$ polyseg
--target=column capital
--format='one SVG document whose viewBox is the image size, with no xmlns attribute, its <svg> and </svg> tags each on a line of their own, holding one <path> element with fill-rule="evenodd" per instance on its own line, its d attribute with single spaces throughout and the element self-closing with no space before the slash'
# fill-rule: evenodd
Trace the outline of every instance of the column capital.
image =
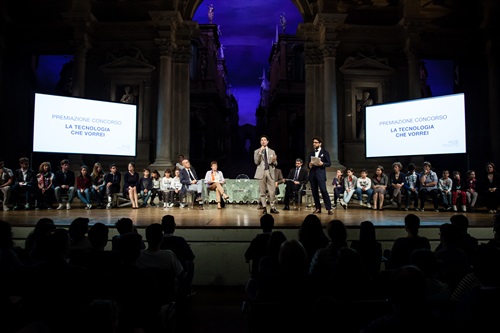
<svg viewBox="0 0 500 333">
<path fill-rule="evenodd" d="M 173 52 L 173 49 L 175 46 L 172 41 L 166 38 L 155 38 L 155 43 L 158 47 L 159 52 L 161 57 L 162 56 L 172 56 Z"/>
<path fill-rule="evenodd" d="M 177 27 L 175 34 L 175 47 L 173 51 L 174 61 L 180 63 L 188 63 L 191 61 L 192 51 L 191 44 L 191 40 L 199 34 L 199 28 L 198 23 L 191 21 L 183 21 L 181 25 Z"/>
<path fill-rule="evenodd" d="M 337 51 L 340 44 L 340 41 L 329 41 L 324 43 L 323 52 L 324 50 L 324 57 L 327 58 L 335 58 L 336 56 Z"/>
</svg>

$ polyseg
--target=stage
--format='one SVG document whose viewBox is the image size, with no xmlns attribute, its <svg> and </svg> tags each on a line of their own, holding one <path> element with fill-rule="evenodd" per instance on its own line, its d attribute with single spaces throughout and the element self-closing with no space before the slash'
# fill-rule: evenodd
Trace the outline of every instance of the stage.
<svg viewBox="0 0 500 333">
<path fill-rule="evenodd" d="M 167 209 L 152 207 L 133 209 L 129 207 L 122 208 L 85 210 L 80 203 L 75 203 L 72 210 L 30 210 L 4 211 L 0 212 L 0 218 L 14 226 L 33 227 L 41 217 L 48 217 L 54 220 L 57 225 L 66 227 L 77 217 L 89 217 L 90 224 L 101 222 L 113 227 L 118 218 L 127 217 L 131 218 L 138 228 L 144 228 L 153 223 L 160 223 L 163 215 L 170 214 L 175 217 L 178 228 L 259 228 L 259 220 L 263 212 L 257 209 L 258 204 L 226 204 L 225 208 L 219 210 L 215 204 L 205 204 L 202 211 L 197 204 L 185 208 L 175 207 Z M 487 228 L 492 226 L 492 216 L 484 208 L 472 213 L 466 213 L 446 211 L 435 212 L 429 205 L 424 212 L 414 211 L 400 211 L 391 207 L 382 211 L 370 209 L 352 203 L 347 210 L 340 207 L 333 211 L 334 215 L 328 215 L 327 211 L 323 209 L 321 214 L 317 214 L 324 225 L 333 219 L 341 219 L 348 228 L 356 228 L 362 221 L 370 220 L 378 227 L 399 227 L 403 226 L 404 217 L 410 212 L 420 216 L 422 228 L 429 227 L 435 227 L 447 222 L 453 214 L 463 214 L 468 217 L 471 228 L 482 227 Z M 313 213 L 314 209 L 303 205 L 298 209 L 284 211 L 281 203 L 278 207 L 279 214 L 273 214 L 276 228 L 298 228 L 306 216 Z"/>
</svg>

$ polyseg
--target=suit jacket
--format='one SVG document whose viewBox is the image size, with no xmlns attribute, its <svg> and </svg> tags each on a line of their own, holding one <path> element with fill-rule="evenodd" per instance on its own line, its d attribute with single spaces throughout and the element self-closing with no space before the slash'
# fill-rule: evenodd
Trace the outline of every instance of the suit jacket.
<svg viewBox="0 0 500 333">
<path fill-rule="evenodd" d="M 35 171 L 31 169 L 28 169 L 26 177 L 26 183 L 32 185 L 32 186 L 36 186 L 37 182 L 36 175 Z M 24 178 L 22 169 L 16 169 L 14 175 L 14 183 L 19 183 L 24 182 Z"/>
<path fill-rule="evenodd" d="M 69 170 L 66 171 L 66 179 L 64 179 L 64 172 L 61 170 L 59 170 L 55 172 L 55 187 L 57 187 L 63 185 L 67 185 L 71 187 L 74 187 L 76 182 L 75 174 L 73 171 Z"/>
<path fill-rule="evenodd" d="M 300 184 L 307 184 L 308 180 L 308 173 L 304 166 L 302 166 L 299 172 L 299 174 L 297 180 L 298 182 L 299 180 Z M 289 173 L 287 179 L 292 179 L 296 176 L 295 175 L 296 168 L 292 168 Z"/>
<path fill-rule="evenodd" d="M 191 180 L 189 175 L 186 169 L 185 168 L 181 170 L 180 171 L 180 181 L 184 186 L 188 186 L 191 185 Z M 193 175 L 196 180 L 199 180 L 199 178 L 197 175 L 196 171 L 191 167 L 190 169 Z"/>
<path fill-rule="evenodd" d="M 309 175 L 309 179 L 311 182 L 315 177 L 317 181 L 326 181 L 326 167 L 330 167 L 331 165 L 330 156 L 328 152 L 324 149 L 322 147 L 319 153 L 319 157 L 323 163 L 323 165 L 321 166 L 313 166 L 310 169 Z M 312 157 L 316 156 L 314 151 L 309 154 L 309 160 L 307 161 L 308 165 Z"/>
<path fill-rule="evenodd" d="M 264 155 L 260 152 L 260 148 L 254 151 L 254 162 L 257 166 L 256 171 L 254 177 L 256 179 L 262 179 L 264 176 L 265 170 L 265 166 Z M 277 165 L 277 162 L 273 162 L 273 159 L 276 155 L 275 151 L 271 149 L 268 146 L 268 154 L 267 159 L 268 157 L 269 171 L 270 176 L 273 180 L 275 178 L 275 174 L 274 169 Z"/>
</svg>

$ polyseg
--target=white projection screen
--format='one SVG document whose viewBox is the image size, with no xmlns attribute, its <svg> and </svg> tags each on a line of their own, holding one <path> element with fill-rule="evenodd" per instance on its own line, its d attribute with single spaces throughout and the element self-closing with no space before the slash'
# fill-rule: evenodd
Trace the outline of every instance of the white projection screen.
<svg viewBox="0 0 500 333">
<path fill-rule="evenodd" d="M 425 98 L 396 103 L 376 105 L 366 107 L 366 157 L 392 157 L 416 155 L 451 154 L 466 153 L 466 134 L 465 117 L 464 94 L 454 94 L 439 97 Z"/>
<path fill-rule="evenodd" d="M 40 94 L 35 94 L 33 152 L 40 152 L 86 154 L 129 156 L 136 156 L 136 148 L 137 118 L 136 105 L 123 103 L 107 102 L 72 97 L 68 97 Z"/>
</svg>

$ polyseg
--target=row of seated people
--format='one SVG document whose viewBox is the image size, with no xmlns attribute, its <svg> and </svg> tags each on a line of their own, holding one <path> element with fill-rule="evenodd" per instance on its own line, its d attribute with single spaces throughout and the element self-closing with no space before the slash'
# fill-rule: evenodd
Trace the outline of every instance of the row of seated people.
<svg viewBox="0 0 500 333">
<path fill-rule="evenodd" d="M 221 202 L 229 197 L 224 193 L 223 185 L 225 180 L 221 172 L 217 170 L 217 162 L 213 161 L 203 183 L 199 178 L 194 169 L 190 167 L 190 161 L 186 159 L 182 162 L 186 166 L 181 170 L 176 168 L 172 178 L 172 171 L 167 169 L 161 179 L 158 171 L 145 168 L 141 176 L 136 172 L 134 163 L 129 163 L 127 172 L 123 176 L 123 187 L 122 184 L 122 175 L 115 164 L 110 164 L 108 173 L 104 173 L 102 166 L 98 162 L 94 164 L 92 171 L 85 165 L 81 166 L 78 177 L 69 167 L 69 160 L 65 159 L 60 162 L 60 170 L 52 172 L 50 162 L 42 162 L 37 173 L 29 168 L 29 159 L 24 157 L 19 160 L 20 166 L 15 172 L 3 166 L 3 161 L 0 168 L 1 190 L 3 210 L 10 210 L 11 202 L 14 209 L 29 209 L 33 207 L 37 209 L 52 209 L 54 200 L 58 203 L 57 210 L 70 209 L 74 199 L 77 196 L 87 209 L 93 209 L 93 201 L 97 204 L 97 208 L 111 208 L 116 204 L 115 195 L 120 194 L 131 203 L 134 209 L 139 208 L 139 200 L 143 201 L 140 207 L 156 206 L 155 201 L 157 195 L 163 204 L 163 208 L 170 208 L 177 204 L 182 207 L 186 207 L 186 193 L 191 192 L 196 194 L 195 201 L 201 201 L 202 185 L 206 184 L 208 190 L 215 191 L 218 205 L 221 209 Z"/>
<path fill-rule="evenodd" d="M 161 222 L 152 224 L 145 229 L 147 246 L 129 218 L 121 218 L 114 224 L 119 234 L 111 237 L 111 250 L 106 250 L 110 230 L 105 224 L 97 222 L 90 226 L 88 218 L 76 218 L 67 229 L 57 227 L 50 218 L 41 218 L 26 239 L 24 248 L 13 247 L 10 224 L 0 220 L 1 245 L 0 258 L 0 272 L 3 284 L 1 301 L 2 317 L 1 332 L 19 332 L 24 327 L 36 324 L 44 329 L 38 332 L 174 332 L 176 309 L 186 306 L 192 294 L 191 286 L 194 273 L 194 255 L 189 245 L 183 237 L 174 235 L 176 225 L 173 215 L 164 215 Z"/>
<path fill-rule="evenodd" d="M 500 175 L 496 172 L 494 163 L 486 163 L 486 173 L 478 179 L 474 170 L 469 170 L 466 177 L 462 177 L 460 171 L 453 171 L 450 178 L 450 170 L 444 170 L 440 179 L 433 170 L 430 162 L 424 162 L 422 171 L 417 174 L 414 164 L 409 164 L 405 174 L 402 170 L 402 163 L 394 162 L 392 166 L 392 171 L 388 176 L 384 171 L 383 166 L 377 166 L 372 177 L 369 177 L 366 169 L 361 170 L 359 177 L 355 176 L 352 168 L 347 169 L 345 177 L 342 170 L 337 170 L 336 176 L 332 182 L 334 189 L 334 209 L 338 202 L 345 210 L 355 194 L 360 205 L 375 209 L 382 210 L 389 205 L 408 211 L 412 202 L 415 211 L 424 211 L 427 198 L 431 196 L 434 210 L 439 212 L 440 200 L 445 210 L 462 211 L 475 211 L 478 199 L 482 199 L 489 213 L 496 213 L 500 200 Z M 366 196 L 366 202 L 363 201 L 363 196 Z M 389 201 L 385 204 L 386 196 Z"/>
<path fill-rule="evenodd" d="M 493 302 L 500 289 L 500 216 L 496 215 L 493 222 L 494 238 L 486 244 L 479 244 L 467 231 L 468 221 L 465 215 L 456 215 L 439 227 L 441 242 L 433 252 L 428 240 L 418 234 L 420 223 L 418 216 L 409 213 L 405 218 L 407 236 L 396 239 L 387 257 L 390 279 L 382 280 L 381 268 L 382 248 L 376 237 L 376 227 L 369 221 L 361 222 L 359 239 L 348 244 L 348 231 L 342 221 L 333 220 L 326 225 L 326 233 L 318 217 L 312 214 L 306 216 L 298 232 L 298 239 L 287 239 L 281 231 L 274 231 L 274 217 L 266 213 L 260 220 L 263 232 L 254 238 L 245 254 L 246 261 L 252 261 L 252 273 L 246 289 L 252 315 L 257 315 L 260 304 L 268 304 L 272 310 L 264 312 L 266 327 L 282 328 L 288 324 L 314 331 L 324 316 L 335 316 L 336 326 L 350 318 L 351 330 L 340 329 L 344 332 L 374 332 L 429 331 L 462 328 L 481 331 L 493 323 L 499 302 Z M 173 241 L 175 224 L 172 216 L 164 216 L 161 225 L 153 224 L 146 228 L 147 249 L 130 219 L 121 219 L 115 224 L 120 235 L 112 238 L 112 251 L 103 251 L 109 238 L 107 226 L 98 222 L 88 229 L 88 219 L 76 218 L 68 230 L 57 228 L 50 219 L 41 219 L 26 240 L 25 249 L 13 248 L 10 224 L 0 221 L 0 271 L 4 285 L 1 298 L 5 332 L 18 332 L 20 327 L 36 323 L 47 327 L 42 331 L 63 332 L 77 332 L 84 327 L 86 332 L 150 332 L 171 331 L 171 318 L 173 310 L 172 298 L 179 307 L 191 291 L 185 275 L 191 270 L 194 254 L 180 255 L 173 244 L 181 243 L 188 248 L 185 241 Z M 385 306 L 386 316 L 373 322 L 361 320 L 357 301 L 378 300 L 377 305 L 385 304 L 386 297 L 394 308 Z M 98 318 L 103 319 L 98 323 L 117 327 L 104 330 L 86 326 L 95 324 Z M 169 268 L 171 278 L 157 271 L 158 267 Z M 101 317 L 91 317 L 92 310 L 101 309 Z M 104 304 L 115 306 L 95 309 L 89 305 Z M 352 313 L 341 311 L 350 301 Z M 174 254 L 161 250 L 166 242 Z M 180 295 L 175 292 L 176 285 L 183 291 Z M 187 258 L 191 263 L 186 265 L 181 258 Z"/>
<path fill-rule="evenodd" d="M 416 214 L 409 214 L 404 218 L 406 235 L 396 239 L 390 249 L 383 251 L 381 243 L 376 239 L 376 229 L 372 222 L 366 220 L 360 224 L 359 238 L 348 242 L 348 230 L 341 220 L 332 220 L 326 226 L 326 234 L 319 218 L 313 214 L 306 216 L 298 232 L 298 239 L 287 239 L 283 232 L 274 230 L 274 217 L 267 214 L 261 217 L 262 232 L 252 240 L 245 253 L 245 259 L 251 265 L 250 276 L 247 284 L 245 305 L 255 332 L 271 327 L 269 331 L 299 328 L 303 331 L 321 331 L 323 324 L 319 322 L 328 316 L 332 325 L 331 329 L 346 332 L 437 332 L 458 330 L 462 332 L 482 331 L 496 322 L 495 314 L 499 309 L 498 302 L 494 301 L 500 294 L 500 215 L 495 215 L 493 223 L 494 238 L 482 244 L 468 233 L 468 218 L 464 215 L 455 215 L 439 227 L 440 244 L 432 251 L 429 239 L 419 235 L 420 219 Z"/>
</svg>

